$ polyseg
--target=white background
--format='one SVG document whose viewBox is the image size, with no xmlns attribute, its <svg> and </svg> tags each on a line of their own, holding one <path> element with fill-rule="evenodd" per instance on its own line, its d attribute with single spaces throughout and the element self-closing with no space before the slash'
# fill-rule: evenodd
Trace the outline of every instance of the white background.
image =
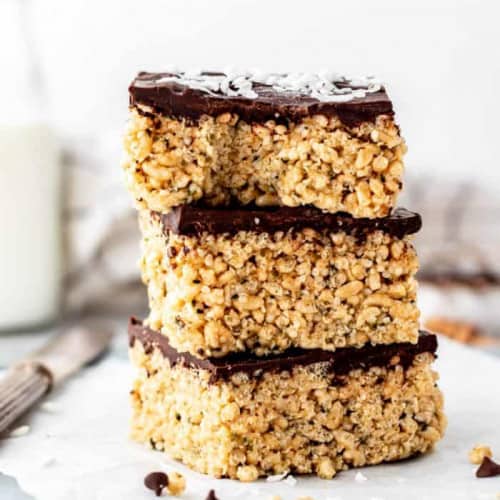
<svg viewBox="0 0 500 500">
<path fill-rule="evenodd" d="M 256 67 L 268 70 L 314 70 L 328 68 L 349 74 L 375 74 L 387 82 L 409 146 L 408 171 L 437 171 L 455 176 L 480 176 L 484 183 L 500 184 L 500 172 L 497 133 L 500 113 L 499 4 L 494 0 L 427 0 L 402 2 L 398 0 L 360 1 L 312 0 L 308 1 L 222 0 L 217 1 L 169 0 L 33 0 L 31 18 L 55 121 L 66 134 L 120 130 L 126 117 L 127 84 L 138 69 L 155 70 L 170 64 L 186 67 L 220 68 L 225 66 Z M 1 40 L 4 30 L 0 30 L 0 47 L 9 48 L 9 40 Z"/>
</svg>

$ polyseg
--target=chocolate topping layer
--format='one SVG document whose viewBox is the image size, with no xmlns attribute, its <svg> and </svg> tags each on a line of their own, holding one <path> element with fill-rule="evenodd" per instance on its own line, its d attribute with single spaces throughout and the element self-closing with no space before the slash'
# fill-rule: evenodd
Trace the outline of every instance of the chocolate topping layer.
<svg viewBox="0 0 500 500">
<path fill-rule="evenodd" d="M 199 235 L 204 232 L 215 234 L 229 233 L 233 234 L 239 231 L 263 232 L 272 233 L 291 229 L 300 230 L 306 228 L 311 228 L 319 231 L 326 229 L 332 232 L 344 231 L 349 234 L 361 237 L 370 232 L 379 230 L 399 238 L 418 232 L 422 224 L 420 215 L 402 208 L 398 208 L 388 217 L 372 219 L 364 218 L 356 218 L 344 213 L 325 213 L 318 209 L 309 207 L 221 208 L 205 208 L 189 205 L 183 205 L 166 214 L 152 212 L 153 216 L 161 219 L 163 230 L 183 235 Z"/>
<path fill-rule="evenodd" d="M 343 102 L 331 102 L 321 100 L 298 90 L 294 92 L 280 90 L 270 85 L 253 81 L 252 89 L 257 96 L 253 98 L 238 95 L 230 95 L 220 92 L 208 92 L 183 84 L 181 80 L 162 81 L 160 79 L 181 76 L 173 73 L 153 73 L 141 72 L 133 81 L 129 88 L 131 106 L 146 105 L 167 116 L 196 120 L 203 115 L 217 116 L 227 112 L 236 114 L 246 122 L 264 122 L 268 120 L 298 122 L 304 117 L 320 114 L 327 116 L 337 116 L 346 126 L 355 126 L 363 122 L 372 122 L 380 115 L 394 115 L 392 104 L 383 86 L 377 91 Z M 349 82 L 341 83 L 337 86 L 349 86 Z M 352 85 L 353 89 L 360 88 Z"/>
<path fill-rule="evenodd" d="M 297 366 L 304 366 L 316 363 L 325 363 L 329 369 L 337 375 L 343 375 L 352 370 L 360 368 L 366 370 L 374 366 L 393 366 L 395 359 L 397 364 L 407 368 L 411 365 L 416 355 L 425 352 L 435 353 L 437 348 L 437 339 L 435 335 L 425 332 L 420 332 L 418 344 L 403 343 L 386 345 L 368 346 L 361 348 L 344 348 L 332 352 L 319 349 L 290 349 L 283 353 L 259 358 L 252 353 L 236 353 L 224 358 L 218 358 L 200 359 L 188 353 L 180 353 L 170 345 L 166 336 L 143 325 L 141 321 L 132 317 L 129 322 L 128 332 L 129 336 L 129 344 L 132 348 L 136 340 L 142 344 L 146 352 L 150 353 L 154 348 L 158 348 L 166 359 L 173 365 L 180 364 L 194 368 L 206 370 L 211 373 L 211 382 L 228 378 L 239 371 L 255 376 L 267 371 L 275 372 L 280 371 L 288 371 Z"/>
</svg>

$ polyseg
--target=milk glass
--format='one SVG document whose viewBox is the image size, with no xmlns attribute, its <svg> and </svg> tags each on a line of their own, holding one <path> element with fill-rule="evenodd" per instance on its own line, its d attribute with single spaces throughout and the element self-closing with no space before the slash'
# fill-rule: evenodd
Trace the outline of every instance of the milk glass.
<svg viewBox="0 0 500 500">
<path fill-rule="evenodd" d="M 0 15 L 4 29 L 3 36 L 10 41 L 0 52 L 0 66 L 5 70 L 0 81 L 0 94 L 3 98 L 0 114 L 0 333 L 31 329 L 52 323 L 58 317 L 60 298 L 61 264 L 61 172 L 57 140 L 49 125 L 44 104 L 43 86 L 37 58 L 34 53 L 24 10 L 27 4 L 13 0 L 0 1 Z"/>
<path fill-rule="evenodd" d="M 40 124 L 0 125 L 0 330 L 30 329 L 53 322 L 59 311 L 61 265 L 60 174 L 58 149 L 55 138 L 47 126 Z"/>
</svg>

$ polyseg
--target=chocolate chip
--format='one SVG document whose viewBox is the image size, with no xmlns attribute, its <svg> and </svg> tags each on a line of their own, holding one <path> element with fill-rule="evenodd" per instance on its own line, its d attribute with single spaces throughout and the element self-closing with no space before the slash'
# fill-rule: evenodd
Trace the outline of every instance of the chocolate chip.
<svg viewBox="0 0 500 500">
<path fill-rule="evenodd" d="M 149 489 L 154 491 L 156 496 L 160 496 L 165 488 L 167 487 L 169 482 L 167 474 L 163 472 L 152 472 L 145 477 L 144 481 L 144 485 Z"/>
<path fill-rule="evenodd" d="M 476 472 L 476 477 L 480 478 L 491 477 L 495 476 L 500 475 L 500 465 L 496 463 L 488 457 L 484 457 L 482 462 L 480 466 Z"/>
<path fill-rule="evenodd" d="M 168 247 L 167 252 L 168 257 L 173 258 L 177 256 L 178 252 L 176 248 L 174 247 Z"/>
<path fill-rule="evenodd" d="M 210 490 L 206 498 L 206 500 L 218 500 L 218 498 L 215 494 L 215 492 L 212 488 L 212 490 Z"/>
</svg>

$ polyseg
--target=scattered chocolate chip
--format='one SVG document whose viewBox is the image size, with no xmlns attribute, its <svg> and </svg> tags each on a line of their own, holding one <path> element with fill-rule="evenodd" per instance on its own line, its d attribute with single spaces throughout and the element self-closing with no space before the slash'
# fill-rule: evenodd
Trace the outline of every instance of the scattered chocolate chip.
<svg viewBox="0 0 500 500">
<path fill-rule="evenodd" d="M 215 492 L 212 488 L 212 490 L 210 490 L 206 498 L 206 500 L 218 500 L 218 498 L 215 494 Z"/>
<path fill-rule="evenodd" d="M 495 476 L 500 475 L 500 465 L 496 463 L 488 457 L 485 456 L 481 464 L 476 472 L 476 477 L 480 478 L 491 477 Z"/>
<path fill-rule="evenodd" d="M 160 496 L 165 488 L 167 487 L 169 482 L 167 474 L 163 472 L 152 472 L 145 477 L 144 481 L 144 485 L 149 489 L 154 491 L 156 496 Z"/>
</svg>

